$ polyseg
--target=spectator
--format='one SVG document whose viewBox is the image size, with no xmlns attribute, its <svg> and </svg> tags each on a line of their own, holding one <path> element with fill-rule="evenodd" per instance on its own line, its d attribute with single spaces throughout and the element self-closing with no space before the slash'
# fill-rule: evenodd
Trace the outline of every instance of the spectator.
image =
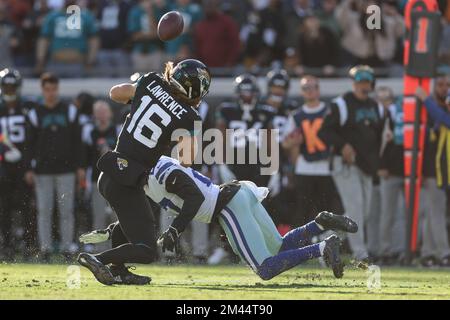
<svg viewBox="0 0 450 320">
<path fill-rule="evenodd" d="M 450 132 L 450 81 L 448 76 L 443 75 L 438 77 L 435 81 L 434 93 L 430 97 L 421 87 L 417 91 L 417 95 L 420 100 L 423 101 L 434 126 L 438 131 L 437 149 L 435 154 L 436 168 L 436 178 L 426 177 L 424 183 L 424 196 L 427 209 L 423 216 L 423 236 L 421 254 L 422 260 L 422 264 L 427 267 L 438 265 L 450 267 L 450 250 L 446 226 L 446 203 L 445 192 L 450 186 L 450 182 L 448 170 L 449 162 L 447 155 L 449 151 L 448 146 L 448 139 Z"/>
<path fill-rule="evenodd" d="M 131 1 L 103 0 L 98 5 L 98 12 L 97 16 L 99 23 L 99 34 L 101 45 L 97 57 L 99 70 L 99 74 L 106 77 L 114 77 L 126 75 L 128 72 L 128 65 L 129 67 L 128 56 L 123 49 L 127 41 L 127 19 L 129 10 L 131 6 Z"/>
<path fill-rule="evenodd" d="M 285 46 L 289 48 L 296 48 L 298 43 L 298 34 L 301 32 L 300 27 L 302 24 L 304 17 L 309 16 L 313 14 L 312 5 L 312 0 L 292 0 L 287 8 L 284 16 L 286 24 L 286 28 L 289 32 L 285 32 Z"/>
<path fill-rule="evenodd" d="M 94 121 L 92 120 L 93 114 L 93 107 L 95 100 L 95 99 L 90 93 L 86 92 L 80 92 L 75 99 L 73 103 L 73 104 L 77 109 L 79 117 L 79 122 L 80 126 L 83 126 L 88 123 L 92 123 Z"/>
<path fill-rule="evenodd" d="M 375 78 L 373 71 L 369 66 L 356 66 L 349 71 L 353 81 L 353 90 L 335 99 L 331 105 L 331 111 L 325 118 L 319 134 L 322 141 L 333 149 L 335 155 L 333 161 L 333 177 L 344 205 L 345 213 L 359 225 L 359 229 L 357 233 L 348 236 L 350 246 L 356 259 L 365 263 L 369 262 L 367 247 L 365 241 L 365 218 L 368 217 L 372 191 L 372 177 L 377 173 L 379 162 L 379 154 L 381 138 L 382 122 L 377 102 L 368 96 L 374 87 Z"/>
<path fill-rule="evenodd" d="M 28 184 L 35 184 L 36 197 L 38 212 L 38 236 L 43 260 L 47 262 L 53 246 L 52 237 L 52 216 L 56 193 L 59 212 L 60 236 L 60 250 L 66 255 L 74 252 L 74 211 L 75 173 L 78 168 L 78 176 L 84 176 L 84 171 L 80 169 L 81 137 L 76 108 L 61 101 L 59 97 L 59 81 L 57 77 L 45 72 L 41 77 L 41 86 L 43 98 L 43 102 L 35 108 L 30 110 L 28 116 L 29 124 L 28 128 L 25 159 L 29 169 L 25 174 L 25 178 Z"/>
<path fill-rule="evenodd" d="M 114 149 L 118 135 L 118 131 L 113 122 L 113 114 L 110 105 L 104 101 L 96 101 L 93 107 L 93 115 L 94 119 L 93 123 L 89 123 L 85 124 L 82 131 L 83 149 L 83 157 L 82 162 L 85 168 L 91 168 L 91 172 L 90 181 L 92 186 L 92 229 L 101 229 L 110 223 L 112 219 L 108 219 L 108 203 L 101 195 L 96 187 L 97 181 L 100 174 L 96 164 L 99 158 L 108 151 Z"/>
<path fill-rule="evenodd" d="M 281 0 L 270 0 L 267 7 L 257 12 L 256 15 L 253 28 L 254 32 L 250 33 L 246 42 L 246 57 L 252 59 L 257 66 L 268 66 L 275 61 L 281 61 L 284 54 L 284 48 L 283 37 L 286 32 L 284 17 L 281 8 Z"/>
<path fill-rule="evenodd" d="M 321 211 L 331 211 L 337 214 L 342 214 L 343 210 L 339 195 L 332 177 L 328 160 L 329 156 L 329 148 L 317 135 L 325 117 L 329 110 L 328 106 L 324 102 L 320 101 L 320 93 L 319 82 L 317 78 L 310 76 L 305 76 L 300 80 L 301 88 L 301 93 L 304 100 L 303 106 L 289 118 L 289 134 L 283 143 L 283 147 L 290 151 L 292 160 L 295 164 L 296 187 L 297 199 L 297 216 L 292 218 L 294 223 L 293 226 L 299 226 L 312 219 Z"/>
<path fill-rule="evenodd" d="M 65 9 L 51 12 L 46 17 L 41 30 L 41 35 L 37 44 L 37 53 L 36 58 L 37 62 L 36 69 L 36 73 L 41 73 L 44 69 L 46 62 L 46 57 L 49 53 L 49 62 L 47 66 L 48 70 L 62 77 L 81 77 L 84 71 L 88 71 L 94 66 L 99 45 L 95 20 L 91 13 L 85 10 L 81 10 L 80 23 L 80 29 L 76 25 L 69 27 Z M 65 0 L 65 8 L 75 3 L 73 0 Z"/>
<path fill-rule="evenodd" d="M 157 24 L 159 19 L 162 15 L 163 7 L 162 1 L 140 0 L 136 5 L 132 7 L 128 15 L 128 32 L 130 33 L 133 46 L 131 57 L 134 71 L 144 73 L 151 71 L 158 71 L 161 67 L 164 58 L 162 48 L 162 44 L 157 35 Z"/>
<path fill-rule="evenodd" d="M 338 41 L 332 32 L 320 25 L 320 20 L 315 16 L 312 15 L 304 18 L 301 33 L 299 34 L 298 45 L 298 53 L 300 66 L 308 68 L 321 68 L 323 73 L 326 75 L 331 75 L 336 70 L 334 69 L 338 64 L 339 46 Z"/>
<path fill-rule="evenodd" d="M 19 46 L 19 31 L 12 23 L 8 18 L 8 11 L 9 9 L 6 0 L 0 0 L 0 58 L 0 70 L 9 67 L 13 66 L 13 55 L 12 50 Z"/>
<path fill-rule="evenodd" d="M 193 31 L 197 22 L 201 19 L 203 14 L 202 9 L 198 4 L 194 3 L 190 0 L 177 0 L 173 5 L 168 8 L 171 10 L 175 10 L 181 13 L 183 17 L 184 23 L 184 27 L 183 34 L 179 36 L 175 39 L 166 43 L 166 51 L 169 56 L 170 60 L 180 61 L 184 59 L 189 58 L 194 50 L 193 45 Z"/>
<path fill-rule="evenodd" d="M 450 68 L 450 21 L 443 21 L 443 25 L 442 34 L 439 50 L 439 62 L 443 64 Z M 450 8 L 450 4 L 449 7 Z M 449 10 L 450 13 L 450 9 Z"/>
<path fill-rule="evenodd" d="M 380 87 L 377 91 L 377 99 L 387 113 L 385 128 L 382 142 L 380 168 L 377 173 L 380 178 L 381 208 L 379 212 L 379 240 L 377 243 L 379 250 L 378 254 L 381 258 L 380 263 L 384 265 L 390 265 L 394 263 L 403 256 L 407 245 L 405 242 L 406 238 L 406 219 L 404 189 L 404 162 L 403 131 L 403 114 L 401 100 L 395 102 L 392 90 L 388 87 Z"/>
<path fill-rule="evenodd" d="M 315 15 L 319 18 L 322 26 L 326 28 L 330 31 L 335 35 L 336 39 L 339 39 L 341 35 L 341 30 L 338 22 L 335 15 L 335 11 L 339 0 L 323 0 L 322 3 L 321 9 L 317 11 Z"/>
<path fill-rule="evenodd" d="M 15 61 L 16 66 L 21 67 L 26 67 L 31 68 L 35 66 L 35 60 L 36 44 L 45 18 L 50 11 L 50 8 L 48 7 L 47 0 L 40 0 L 35 3 L 34 7 L 28 14 L 23 21 L 21 26 L 22 28 L 22 40 L 17 51 L 16 49 L 17 54 Z"/>
<path fill-rule="evenodd" d="M 239 32 L 238 27 L 234 21 L 219 10 L 219 0 L 204 0 L 205 17 L 196 24 L 194 33 L 196 53 L 197 57 L 209 67 L 230 67 L 235 65 L 239 56 L 240 49 Z"/>
<path fill-rule="evenodd" d="M 368 64 L 372 66 L 381 66 L 387 64 L 394 58 L 396 51 L 398 38 L 404 34 L 404 25 L 403 20 L 396 8 L 396 2 L 388 1 L 383 4 L 383 11 L 381 29 L 368 30 L 367 24 L 367 15 L 366 10 L 369 5 L 376 4 L 374 0 L 365 1 L 355 0 L 345 0 L 336 8 L 336 16 L 343 33 L 341 44 L 344 52 L 343 65 L 362 64 Z"/>
</svg>

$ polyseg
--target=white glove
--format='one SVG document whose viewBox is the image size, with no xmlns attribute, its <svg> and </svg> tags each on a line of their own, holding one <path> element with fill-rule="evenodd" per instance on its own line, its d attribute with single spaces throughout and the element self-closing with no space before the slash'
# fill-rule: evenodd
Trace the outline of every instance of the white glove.
<svg viewBox="0 0 450 320">
<path fill-rule="evenodd" d="M 273 197 L 274 197 L 280 193 L 281 189 L 281 178 L 279 173 L 277 171 L 277 173 L 272 175 L 268 183 L 268 187 L 270 191 L 270 196 Z"/>
<path fill-rule="evenodd" d="M 5 161 L 10 163 L 14 163 L 20 161 L 22 157 L 22 156 L 21 152 L 17 149 L 15 148 L 13 148 L 5 152 L 4 157 L 5 155 Z"/>
<path fill-rule="evenodd" d="M 230 182 L 231 181 L 236 180 L 236 176 L 234 174 L 229 168 L 226 164 L 222 164 L 218 166 L 220 179 L 221 179 L 222 183 Z"/>
<path fill-rule="evenodd" d="M 79 241 L 82 243 L 87 244 L 92 244 L 104 242 L 110 239 L 111 235 L 111 233 L 109 229 L 104 229 L 106 230 L 95 230 L 88 233 L 83 234 L 79 237 Z"/>
</svg>

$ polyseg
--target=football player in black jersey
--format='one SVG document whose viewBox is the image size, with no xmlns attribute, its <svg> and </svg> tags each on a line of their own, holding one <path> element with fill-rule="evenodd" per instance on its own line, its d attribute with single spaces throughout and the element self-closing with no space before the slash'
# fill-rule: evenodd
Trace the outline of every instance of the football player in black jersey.
<svg viewBox="0 0 450 320">
<path fill-rule="evenodd" d="M 134 84 L 125 83 L 114 86 L 110 92 L 111 99 L 122 104 L 131 103 L 131 110 L 126 119 L 114 151 L 106 152 L 98 162 L 98 167 L 102 172 L 98 181 L 99 191 L 108 202 L 117 215 L 119 222 L 115 228 L 120 228 L 122 232 L 112 233 L 112 249 L 95 255 L 84 253 L 79 254 L 78 262 L 88 268 L 101 283 L 109 285 L 120 281 L 127 284 L 149 284 L 150 278 L 133 274 L 125 267 L 125 263 L 151 263 L 157 259 L 155 219 L 148 200 L 142 188 L 150 170 L 171 144 L 172 134 L 176 129 L 184 129 L 185 134 L 178 140 L 185 146 L 194 145 L 194 121 L 202 121 L 196 109 L 209 90 L 211 78 L 208 68 L 199 60 L 189 59 L 179 62 L 175 67 L 172 62 L 167 63 L 163 74 L 151 72 L 143 76 Z"/>
<path fill-rule="evenodd" d="M 269 129 L 278 129 L 279 144 L 285 139 L 289 115 L 299 107 L 297 101 L 288 98 L 288 93 L 290 86 L 290 78 L 287 72 L 282 69 L 273 69 L 266 75 L 267 83 L 267 94 L 262 103 L 272 110 L 272 116 L 269 125 Z M 288 215 L 292 212 L 290 205 L 295 205 L 295 191 L 292 177 L 293 173 L 292 167 L 287 156 L 283 153 L 283 149 L 279 148 L 280 151 L 279 156 L 280 169 L 278 173 L 271 176 L 268 186 L 271 191 L 271 195 L 266 204 L 271 215 L 281 232 L 287 231 L 289 219 Z"/>
<path fill-rule="evenodd" d="M 6 187 L 0 191 L 0 203 L 2 203 L 0 210 L 0 225 L 4 232 L 5 242 L 5 246 L 11 255 L 14 250 L 14 244 L 11 243 L 12 237 L 12 212 L 14 208 L 20 211 L 18 217 L 22 217 L 22 224 L 26 233 L 24 238 L 26 246 L 25 256 L 29 254 L 33 246 L 33 227 L 30 205 L 31 188 L 24 182 L 25 168 L 23 158 L 26 136 L 26 115 L 32 103 L 22 99 L 20 93 L 22 78 L 19 72 L 13 69 L 5 69 L 0 72 L 0 126 L 9 143 L 20 152 L 20 156 L 13 161 L 4 163 L 4 174 L 1 184 Z"/>
<path fill-rule="evenodd" d="M 228 149 L 234 149 L 234 162 L 231 164 L 225 164 L 219 165 L 219 172 L 222 182 L 228 182 L 235 179 L 242 180 L 249 180 L 263 186 L 267 185 L 268 177 L 260 174 L 261 165 L 258 163 L 251 163 L 250 159 L 252 158 L 251 152 L 256 152 L 263 142 L 259 140 L 264 136 L 259 135 L 259 130 L 268 128 L 270 117 L 271 119 L 271 109 L 259 103 L 260 92 L 255 76 L 248 74 L 239 75 L 235 80 L 235 91 L 237 99 L 231 102 L 223 102 L 218 108 L 216 114 L 216 127 L 222 131 L 226 138 L 225 129 L 233 129 L 233 133 L 231 139 L 227 139 L 226 143 Z M 245 149 L 245 163 L 243 164 L 237 162 L 238 149 Z"/>
</svg>

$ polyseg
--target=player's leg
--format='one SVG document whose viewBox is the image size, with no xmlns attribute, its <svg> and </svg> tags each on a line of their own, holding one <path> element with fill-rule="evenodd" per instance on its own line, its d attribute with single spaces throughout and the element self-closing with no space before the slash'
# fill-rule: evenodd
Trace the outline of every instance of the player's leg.
<svg viewBox="0 0 450 320">
<path fill-rule="evenodd" d="M 12 236 L 12 219 L 14 188 L 11 187 L 11 181 L 9 175 L 4 176 L 0 177 L 1 181 L 0 182 L 0 230 L 3 237 L 3 242 L 1 248 L 0 255 L 0 259 L 2 258 L 1 251 L 3 251 L 5 258 L 12 261 L 14 254 Z"/>
<path fill-rule="evenodd" d="M 117 215 L 122 231 L 129 242 L 98 254 L 97 258 L 105 264 L 141 263 L 147 264 L 152 262 L 157 258 L 155 220 L 152 211 L 151 207 L 144 193 L 143 189 L 126 187 L 116 183 L 103 174 L 100 183 L 101 187 L 101 191 Z M 104 182 L 102 189 L 102 181 Z"/>
<path fill-rule="evenodd" d="M 54 195 L 55 183 L 53 175 L 41 175 L 37 174 L 35 178 L 35 187 L 37 207 L 37 214 L 38 236 L 40 250 L 44 260 L 47 260 L 52 248 L 52 234 L 51 230 L 52 222 L 52 216 L 54 208 Z"/>
<path fill-rule="evenodd" d="M 74 229 L 75 224 L 74 209 L 75 185 L 75 174 L 70 173 L 68 174 L 61 174 L 55 176 L 56 182 L 56 191 L 58 199 L 58 207 L 60 215 L 59 224 L 60 224 L 61 242 L 61 249 L 65 254 L 70 254 L 73 245 Z"/>
<path fill-rule="evenodd" d="M 337 276 L 342 274 L 342 266 L 339 256 L 339 246 L 337 245 L 339 241 L 337 237 L 320 243 L 301 248 L 285 251 L 275 255 L 270 250 L 277 252 L 282 244 L 282 240 L 275 227 L 270 239 L 266 239 L 260 225 L 255 217 L 260 216 L 268 215 L 263 206 L 258 206 L 258 202 L 256 198 L 248 188 L 242 185 L 241 189 L 224 209 L 221 213 L 219 220 L 228 238 L 233 249 L 262 279 L 267 280 L 289 269 L 310 259 L 316 258 L 326 254 L 328 252 L 329 259 Z M 270 221 L 266 218 L 261 218 L 261 220 Z"/>
<path fill-rule="evenodd" d="M 328 230 L 337 231 L 341 231 L 349 233 L 355 233 L 358 229 L 358 225 L 351 219 L 345 216 L 336 215 L 330 212 L 323 211 L 318 214 L 314 220 L 298 228 L 292 230 L 283 236 L 283 242 L 279 252 L 289 250 L 311 244 L 311 239 L 315 236 L 317 236 Z"/>
<path fill-rule="evenodd" d="M 117 283 L 113 273 L 117 273 L 121 279 L 121 283 L 146 284 L 152 280 L 148 277 L 143 277 L 131 274 L 124 265 L 126 263 L 150 263 L 157 259 L 155 221 L 148 201 L 143 190 L 138 188 L 131 188 L 123 186 L 115 182 L 107 176 L 102 174 L 99 179 L 99 189 L 102 194 L 109 203 L 117 215 L 120 222 L 120 227 L 123 234 L 128 241 L 117 246 L 111 249 L 95 255 L 91 255 L 84 253 L 80 254 L 79 259 L 80 264 L 90 269 L 99 281 L 107 285 Z M 114 267 L 111 270 L 105 266 L 111 263 Z"/>
</svg>

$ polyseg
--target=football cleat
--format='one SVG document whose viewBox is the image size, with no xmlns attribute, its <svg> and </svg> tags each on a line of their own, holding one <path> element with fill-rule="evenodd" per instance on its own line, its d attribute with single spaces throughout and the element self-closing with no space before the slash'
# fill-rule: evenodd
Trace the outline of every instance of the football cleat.
<svg viewBox="0 0 450 320">
<path fill-rule="evenodd" d="M 342 231 L 350 233 L 356 233 L 358 230 L 358 225 L 353 220 L 348 217 L 334 214 L 326 211 L 321 211 L 317 216 L 314 221 L 321 226 L 326 230 Z"/>
<path fill-rule="evenodd" d="M 104 242 L 110 239 L 111 237 L 111 231 L 108 229 L 99 229 L 101 230 L 96 230 L 83 234 L 79 237 L 79 241 L 82 243 L 87 244 L 92 244 Z"/>
<path fill-rule="evenodd" d="M 138 275 L 131 272 L 128 270 L 130 269 L 134 270 L 136 268 L 132 266 L 131 267 L 127 267 L 123 265 L 118 266 L 116 265 L 111 265 L 110 270 L 113 276 L 114 276 L 115 284 L 132 285 L 145 285 L 149 284 L 153 280 L 150 278 L 151 277 Z"/>
<path fill-rule="evenodd" d="M 101 283 L 105 285 L 111 285 L 115 283 L 115 280 L 109 268 L 99 261 L 94 255 L 87 253 L 80 253 L 77 260 L 80 264 L 90 270 L 93 274 L 96 279 Z"/>
<path fill-rule="evenodd" d="M 325 246 L 323 256 L 324 260 L 328 266 L 332 268 L 334 276 L 337 278 L 342 278 L 344 271 L 344 264 L 341 260 L 340 253 L 340 247 L 341 243 L 340 239 L 335 234 L 325 239 Z"/>
</svg>

